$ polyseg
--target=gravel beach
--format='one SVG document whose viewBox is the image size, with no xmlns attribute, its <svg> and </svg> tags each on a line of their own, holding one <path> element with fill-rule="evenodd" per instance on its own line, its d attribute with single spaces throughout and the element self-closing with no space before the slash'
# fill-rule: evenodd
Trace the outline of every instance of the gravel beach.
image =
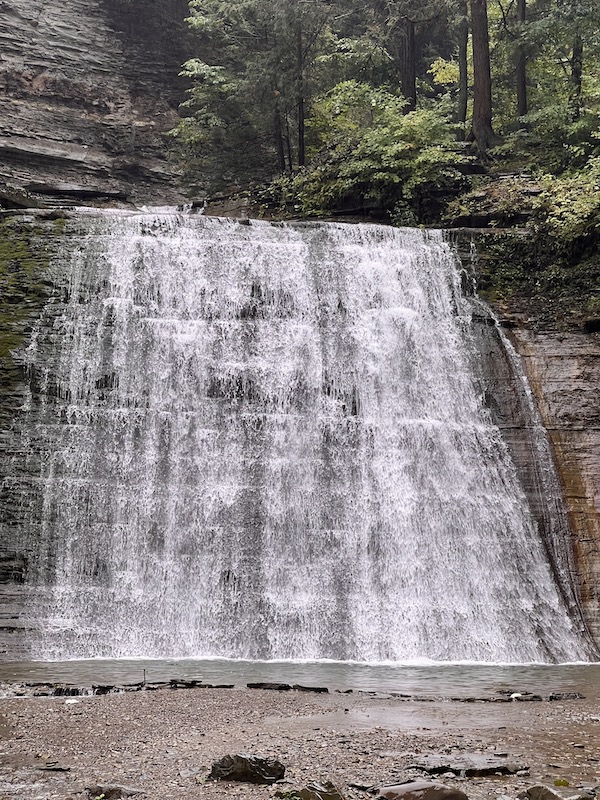
<svg viewBox="0 0 600 800">
<path fill-rule="evenodd" d="M 346 798 L 370 798 L 369 788 L 430 776 L 417 766 L 431 756 L 444 757 L 450 764 L 475 754 L 520 767 L 518 774 L 469 777 L 447 771 L 433 779 L 464 790 L 471 799 L 513 797 L 532 784 L 568 784 L 571 796 L 575 787 L 600 788 L 600 710 L 595 700 L 485 702 L 427 701 L 354 693 L 315 694 L 297 691 L 195 688 L 64 698 L 7 698 L 0 700 L 0 799 L 45 800 L 89 797 L 85 787 L 99 784 L 125 786 L 142 791 L 148 800 L 188 800 L 239 797 L 264 800 L 314 781 L 332 781 Z M 285 780 L 272 786 L 206 780 L 213 762 L 226 754 L 243 753 L 275 757 L 286 766 Z"/>
</svg>

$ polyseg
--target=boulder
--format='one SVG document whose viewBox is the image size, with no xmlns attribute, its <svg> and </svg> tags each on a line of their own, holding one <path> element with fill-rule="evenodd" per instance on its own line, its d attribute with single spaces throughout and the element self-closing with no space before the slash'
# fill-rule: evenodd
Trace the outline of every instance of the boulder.
<svg viewBox="0 0 600 800">
<path fill-rule="evenodd" d="M 272 784 L 284 777 L 285 771 L 285 766 L 275 759 L 244 754 L 228 755 L 213 763 L 209 780 L 240 781 L 255 784 Z"/>
<path fill-rule="evenodd" d="M 467 795 L 463 792 L 452 787 L 437 783 L 422 781 L 413 781 L 407 783 L 381 787 L 377 796 L 391 800 L 468 800 Z"/>
</svg>

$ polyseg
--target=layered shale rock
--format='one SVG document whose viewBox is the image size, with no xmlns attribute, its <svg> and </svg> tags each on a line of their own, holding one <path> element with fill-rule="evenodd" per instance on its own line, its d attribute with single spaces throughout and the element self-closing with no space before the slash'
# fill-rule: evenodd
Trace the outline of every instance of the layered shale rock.
<svg viewBox="0 0 600 800">
<path fill-rule="evenodd" d="M 75 200 L 105 195 L 137 201 L 170 202 L 179 199 L 175 169 L 166 159 L 165 133 L 175 124 L 184 89 L 178 77 L 179 66 L 185 58 L 185 0 L 14 0 L 0 3 L 0 119 L 0 181 L 12 186 L 28 188 L 33 194 Z"/>
<path fill-rule="evenodd" d="M 525 366 L 545 426 L 551 439 L 556 462 L 564 489 L 573 538 L 574 558 L 574 569 L 585 616 L 596 641 L 600 643 L 600 356 L 600 336 L 596 333 L 587 334 L 567 333 L 537 333 L 531 330 L 519 329 L 512 332 L 512 338 Z"/>
</svg>

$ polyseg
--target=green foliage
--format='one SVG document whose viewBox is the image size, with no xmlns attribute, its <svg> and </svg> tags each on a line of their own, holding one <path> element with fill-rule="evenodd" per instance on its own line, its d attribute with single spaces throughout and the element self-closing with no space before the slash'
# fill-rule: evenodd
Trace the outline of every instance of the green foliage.
<svg viewBox="0 0 600 800">
<path fill-rule="evenodd" d="M 187 100 L 183 105 L 187 114 L 170 134 L 177 140 L 177 153 L 185 164 L 188 182 L 193 185 L 198 178 L 206 186 L 219 189 L 228 184 L 251 179 L 264 176 L 264 154 L 258 144 L 264 135 L 256 118 L 250 113 L 243 100 L 245 93 L 249 90 L 245 83 L 224 67 L 210 65 L 198 59 L 192 59 L 185 63 L 181 75 L 194 81 Z"/>
<path fill-rule="evenodd" d="M 525 22 L 517 22 L 515 14 L 516 4 L 490 2 L 495 121 L 496 128 L 507 138 L 503 147 L 493 153 L 496 158 L 518 161 L 529 168 L 537 167 L 556 173 L 582 166 L 591 155 L 598 154 L 598 140 L 593 138 L 600 121 L 600 77 L 597 66 L 600 56 L 600 40 L 596 34 L 600 25 L 600 7 L 595 0 L 578 0 L 574 3 L 563 0 L 527 0 L 527 18 Z M 515 68 L 519 48 L 525 54 L 529 113 L 520 119 L 516 117 Z M 577 71 L 576 42 L 581 46 L 581 86 L 578 86 Z"/>
<path fill-rule="evenodd" d="M 181 73 L 192 83 L 184 109 L 185 117 L 172 133 L 179 146 L 179 155 L 187 167 L 188 179 L 197 173 L 208 189 L 219 189 L 232 184 L 242 184 L 270 177 L 279 171 L 290 170 L 297 159 L 299 102 L 308 102 L 319 84 L 321 72 L 328 72 L 323 55 L 334 44 L 327 23 L 335 11 L 335 4 L 318 0 L 218 0 L 190 0 L 190 15 L 188 23 L 197 36 L 202 57 L 188 60 Z"/>
<path fill-rule="evenodd" d="M 459 95 L 459 48 L 467 6 L 464 0 L 381 0 L 367 3 L 347 0 L 190 0 L 189 27 L 196 39 L 196 57 L 185 62 L 182 74 L 191 84 L 182 119 L 172 135 L 192 191 L 236 190 L 263 184 L 262 198 L 311 215 L 358 208 L 379 209 L 400 224 L 438 221 L 447 202 L 468 184 L 461 176 L 463 157 L 454 142 L 456 131 L 450 124 Z M 492 171 L 529 171 L 545 191 L 538 204 L 517 185 L 506 187 L 491 200 L 493 218 L 498 225 L 523 224 L 523 215 L 535 211 L 536 224 L 559 244 L 583 248 L 581 231 L 594 223 L 594 211 L 583 208 L 579 190 L 591 199 L 595 194 L 580 170 L 596 176 L 596 159 L 600 157 L 600 42 L 596 34 L 600 21 L 600 8 L 595 0 L 527 0 L 526 20 L 517 20 L 517 4 L 488 0 L 494 97 L 494 130 L 502 135 L 501 144 L 490 151 Z M 526 55 L 529 113 L 519 119 L 516 114 L 515 76 L 518 55 Z M 417 110 L 408 114 L 399 91 L 410 55 L 418 89 Z M 476 215 L 478 191 L 455 202 L 451 217 Z M 574 200 L 569 211 L 550 204 L 551 195 L 562 192 Z M 408 56 L 407 19 L 414 34 L 414 49 Z"/>
<path fill-rule="evenodd" d="M 597 319 L 600 314 L 600 158 L 594 157 L 586 164 L 584 169 L 557 177 L 549 174 L 539 175 L 537 181 L 521 178 L 487 181 L 455 201 L 449 210 L 454 225 L 476 224 L 489 226 L 489 232 L 478 241 L 480 283 L 479 290 L 482 297 L 500 307 L 507 313 L 517 314 L 536 327 L 555 329 L 579 328 L 588 319 Z M 520 230 L 515 232 L 505 226 L 520 224 Z M 497 225 L 499 229 L 495 234 L 492 225 Z"/>
<path fill-rule="evenodd" d="M 590 159 L 584 169 L 571 175 L 556 177 L 548 175 L 541 180 L 544 190 L 536 204 L 536 225 L 544 234 L 548 235 L 558 243 L 570 248 L 577 247 L 580 251 L 600 239 L 600 156 Z"/>
<path fill-rule="evenodd" d="M 600 153 L 599 118 L 597 114 L 585 110 L 576 121 L 570 120 L 565 105 L 549 104 L 538 110 L 531 112 L 520 120 L 524 127 L 505 133 L 503 142 L 491 151 L 491 156 L 507 166 L 516 165 L 520 168 L 541 170 L 555 174 L 584 167 L 589 158 Z"/>
<path fill-rule="evenodd" d="M 479 291 L 482 298 L 501 308 L 506 313 L 517 315 L 536 328 L 558 330 L 579 328 L 586 319 L 600 314 L 600 255 L 591 250 L 584 256 L 571 256 L 556 242 L 547 238 L 541 231 L 528 236 L 518 235 L 508 231 L 488 235 L 484 241 L 478 242 L 480 276 Z"/>
<path fill-rule="evenodd" d="M 425 214 L 429 191 L 435 189 L 450 189 L 462 180 L 458 168 L 464 158 L 454 150 L 453 130 L 442 110 L 417 110 L 405 115 L 403 98 L 383 88 L 376 89 L 364 83 L 348 80 L 338 85 L 314 104 L 309 130 L 311 163 L 288 183 L 301 211 L 308 214 L 323 213 L 336 208 L 370 206 L 391 209 L 399 203 L 411 208 L 418 218 Z"/>
<path fill-rule="evenodd" d="M 454 60 L 448 60 L 438 56 L 433 62 L 427 73 L 432 77 L 434 83 L 444 87 L 451 87 L 457 85 L 459 78 L 459 64 Z"/>
</svg>

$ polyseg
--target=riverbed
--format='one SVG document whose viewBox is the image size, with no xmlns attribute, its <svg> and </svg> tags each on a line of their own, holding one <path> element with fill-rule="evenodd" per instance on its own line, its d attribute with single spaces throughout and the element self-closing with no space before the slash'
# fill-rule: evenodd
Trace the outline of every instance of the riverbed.
<svg viewBox="0 0 600 800">
<path fill-rule="evenodd" d="M 401 693 L 333 690 L 326 693 L 239 688 L 148 689 L 96 696 L 60 697 L 8 697 L 0 700 L 0 798 L 30 800 L 61 800 L 87 796 L 86 787 L 96 785 L 123 785 L 142 791 L 148 800 L 185 800 L 240 797 L 262 800 L 313 781 L 332 781 L 346 798 L 369 798 L 374 787 L 428 776 L 423 767 L 437 757 L 448 760 L 448 769 L 434 779 L 462 789 L 473 799 L 512 797 L 533 784 L 597 787 L 600 761 L 600 712 L 596 694 L 584 698 L 532 699 L 515 684 L 512 693 L 450 700 Z M 270 787 L 207 781 L 212 763 L 225 754 L 246 753 L 275 757 L 287 767 L 284 781 Z M 472 778 L 450 771 L 466 759 L 487 757 L 493 763 L 515 765 L 516 773 Z"/>
</svg>

